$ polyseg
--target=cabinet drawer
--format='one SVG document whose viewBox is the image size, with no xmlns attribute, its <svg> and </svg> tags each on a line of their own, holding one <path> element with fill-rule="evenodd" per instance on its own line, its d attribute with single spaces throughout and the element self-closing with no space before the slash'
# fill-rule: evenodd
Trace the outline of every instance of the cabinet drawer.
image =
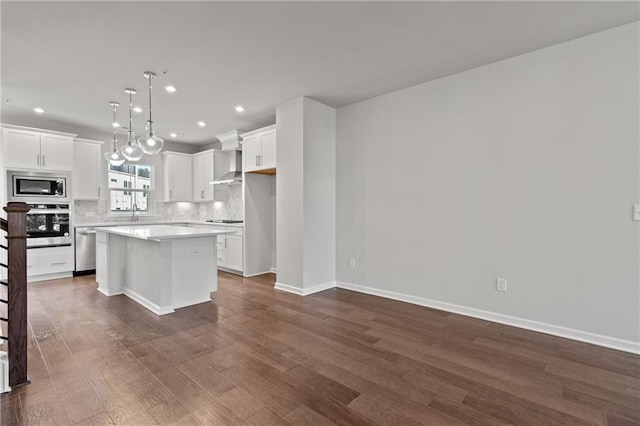
<svg viewBox="0 0 640 426">
<path fill-rule="evenodd" d="M 27 251 L 27 275 L 29 276 L 45 274 L 49 274 L 72 271 L 74 267 L 73 251 L 65 248 L 58 251 L 53 251 L 56 249 L 32 249 Z"/>
<path fill-rule="evenodd" d="M 243 228 L 241 227 L 226 227 L 225 231 L 231 231 L 234 233 L 229 235 L 242 236 L 243 236 Z"/>
</svg>

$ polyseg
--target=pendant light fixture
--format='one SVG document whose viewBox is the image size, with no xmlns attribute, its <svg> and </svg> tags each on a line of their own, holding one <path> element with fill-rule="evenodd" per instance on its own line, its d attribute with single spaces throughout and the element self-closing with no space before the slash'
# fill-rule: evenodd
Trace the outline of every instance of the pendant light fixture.
<svg viewBox="0 0 640 426">
<path fill-rule="evenodd" d="M 133 162 L 137 162 L 143 157 L 144 153 L 136 140 L 135 135 L 132 129 L 132 110 L 133 106 L 132 101 L 132 96 L 137 93 L 135 89 L 127 88 L 126 87 L 125 91 L 129 96 L 129 121 L 127 144 L 121 147 L 120 151 L 126 160 Z"/>
<path fill-rule="evenodd" d="M 117 146 L 117 141 L 116 128 L 117 127 L 113 126 L 112 148 L 111 151 L 105 153 L 105 158 L 111 165 L 115 166 L 119 166 L 124 163 L 125 159 L 120 152 Z M 109 104 L 113 109 L 113 119 L 112 123 L 116 123 L 116 108 L 120 105 L 118 102 L 110 101 Z"/>
<path fill-rule="evenodd" d="M 149 119 L 147 122 L 147 135 L 138 139 L 138 143 L 143 152 L 151 155 L 158 154 L 162 149 L 164 142 L 161 138 L 157 137 L 153 129 L 151 98 L 151 81 L 156 75 L 155 73 L 145 70 L 144 75 L 149 81 Z"/>
</svg>

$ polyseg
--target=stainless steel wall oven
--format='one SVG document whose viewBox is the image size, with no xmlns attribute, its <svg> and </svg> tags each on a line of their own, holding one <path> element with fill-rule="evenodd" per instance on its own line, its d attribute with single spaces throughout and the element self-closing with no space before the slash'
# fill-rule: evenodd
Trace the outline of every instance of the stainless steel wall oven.
<svg viewBox="0 0 640 426">
<path fill-rule="evenodd" d="M 27 204 L 31 209 L 27 214 L 27 248 L 57 247 L 68 246 L 72 246 L 72 238 L 70 235 L 70 213 L 69 204 L 48 204 Z"/>
</svg>

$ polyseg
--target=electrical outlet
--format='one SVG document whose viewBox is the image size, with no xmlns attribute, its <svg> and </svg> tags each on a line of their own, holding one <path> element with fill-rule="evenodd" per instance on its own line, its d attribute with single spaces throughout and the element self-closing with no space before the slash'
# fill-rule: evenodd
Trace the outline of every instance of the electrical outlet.
<svg viewBox="0 0 640 426">
<path fill-rule="evenodd" d="M 351 268 L 355 268 L 356 266 L 356 259 L 354 258 L 349 258 L 349 267 Z"/>
<path fill-rule="evenodd" d="M 503 278 L 497 278 L 496 281 L 496 290 L 500 292 L 507 292 L 507 286 L 508 282 L 507 279 Z"/>
</svg>

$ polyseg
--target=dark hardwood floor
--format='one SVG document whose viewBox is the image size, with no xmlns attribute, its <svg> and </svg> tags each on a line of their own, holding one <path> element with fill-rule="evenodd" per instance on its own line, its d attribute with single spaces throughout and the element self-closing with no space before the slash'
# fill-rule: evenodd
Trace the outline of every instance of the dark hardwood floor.
<svg viewBox="0 0 640 426">
<path fill-rule="evenodd" d="M 93 276 L 44 282 L 29 285 L 29 313 L 30 325 L 29 368 L 31 383 L 1 396 L 2 424 L 125 424 L 132 425 L 159 424 L 242 424 L 265 425 L 385 424 L 400 425 L 429 424 L 640 425 L 640 357 L 621 352 L 417 306 L 337 289 L 304 298 L 273 290 L 274 275 L 245 279 L 222 272 L 212 301 L 159 318 L 124 296 L 106 297 L 97 292 Z"/>
</svg>

